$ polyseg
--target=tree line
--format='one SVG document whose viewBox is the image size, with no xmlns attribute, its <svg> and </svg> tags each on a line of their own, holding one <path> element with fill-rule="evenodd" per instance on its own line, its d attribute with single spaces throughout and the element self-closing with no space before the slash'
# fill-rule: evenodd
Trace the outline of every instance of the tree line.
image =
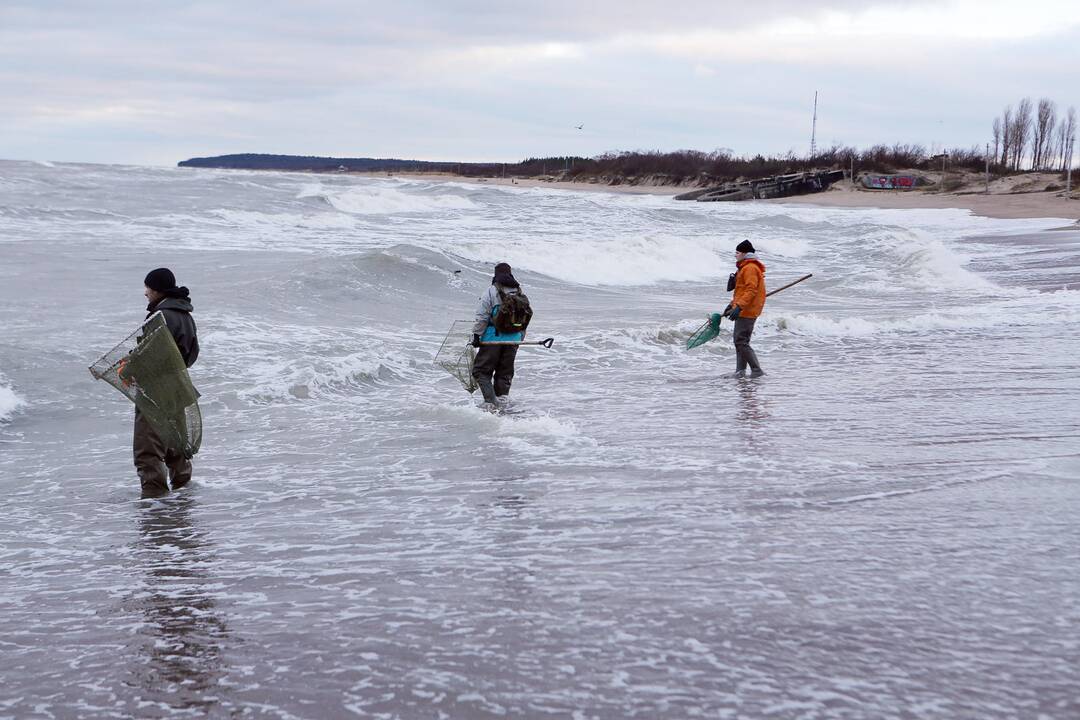
<svg viewBox="0 0 1080 720">
<path fill-rule="evenodd" d="M 672 183 L 715 183 L 815 170 L 825 168 L 886 173 L 901 170 L 941 170 L 941 155 L 930 155 L 923 145 L 898 143 L 891 145 L 877 145 L 864 149 L 838 145 L 819 150 L 812 155 L 797 155 L 792 151 L 778 155 L 739 156 L 725 149 L 708 152 L 689 150 L 669 152 L 639 150 L 606 153 L 592 158 L 572 157 L 529 158 L 519 163 L 506 165 L 506 174 L 533 176 L 545 174 L 580 180 L 592 179 L 612 183 L 640 181 L 648 177 Z M 983 171 L 986 159 L 984 147 L 946 149 L 949 168 Z"/>
<path fill-rule="evenodd" d="M 1041 98 L 1035 106 L 1030 98 L 1025 97 L 1016 104 L 1015 109 L 1011 104 L 1006 106 L 1001 115 L 993 120 L 992 128 L 994 156 L 997 167 L 1007 170 L 1018 171 L 1025 167 L 1038 171 L 1064 171 L 1070 164 L 1077 131 L 1076 109 L 1071 106 L 1059 117 L 1056 104 L 1048 98 Z"/>
<path fill-rule="evenodd" d="M 931 156 L 923 145 L 898 143 L 891 145 L 876 145 L 865 149 L 836 145 L 808 155 L 785 154 L 741 156 L 726 148 L 713 151 L 681 150 L 670 152 L 643 150 L 610 152 L 592 157 L 568 156 L 531 157 L 516 163 L 441 162 L 378 158 L 307 157 L 259 154 L 243 154 L 191 159 L 178 163 L 183 166 L 316 171 L 440 172 L 470 177 L 521 177 L 552 176 L 572 180 L 589 180 L 611 184 L 640 182 L 651 178 L 655 182 L 672 184 L 687 183 L 710 184 L 829 168 L 884 173 L 906 170 L 940 171 L 944 160 L 950 170 L 984 171 L 988 159 L 985 147 L 953 148 Z M 992 124 L 993 152 L 990 156 L 990 170 L 996 175 L 1030 169 L 1037 171 L 1064 171 L 1071 164 L 1077 131 L 1076 109 L 1071 106 L 1060 116 L 1054 101 L 1043 97 L 1036 104 L 1026 97 L 1014 106 L 1008 104 Z"/>
</svg>

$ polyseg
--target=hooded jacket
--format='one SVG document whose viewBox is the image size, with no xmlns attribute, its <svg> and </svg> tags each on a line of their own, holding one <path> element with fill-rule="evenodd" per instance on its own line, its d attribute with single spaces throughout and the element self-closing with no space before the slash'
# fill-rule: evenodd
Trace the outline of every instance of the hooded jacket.
<svg viewBox="0 0 1080 720">
<path fill-rule="evenodd" d="M 747 257 L 737 263 L 736 285 L 733 294 L 732 305 L 740 308 L 739 316 L 745 318 L 755 318 L 759 317 L 763 309 L 766 297 L 765 274 L 765 266 L 760 261 L 753 257 Z"/>
<path fill-rule="evenodd" d="M 199 353 L 199 347 L 196 324 L 191 315 L 193 306 L 188 295 L 181 297 L 166 297 L 153 306 L 148 307 L 148 318 L 158 311 L 162 312 L 165 322 L 173 337 L 187 367 L 191 367 L 197 360 Z"/>
</svg>

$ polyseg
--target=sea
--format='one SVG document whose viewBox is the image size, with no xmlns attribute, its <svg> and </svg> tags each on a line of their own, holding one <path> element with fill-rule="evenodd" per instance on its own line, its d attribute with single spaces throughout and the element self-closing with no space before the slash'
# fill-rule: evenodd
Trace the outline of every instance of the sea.
<svg viewBox="0 0 1080 720">
<path fill-rule="evenodd" d="M 1080 718 L 1080 233 L 1065 220 L 990 220 L 958 210 L 832 209 L 791 203 L 677 203 L 671 197 L 386 177 L 3 161 L 0 170 L 0 712 L 3 718 L 968 718 Z M 201 393 L 204 434 L 191 485 L 159 500 L 140 500 L 131 447 L 133 406 L 86 368 L 143 322 L 145 273 L 163 265 L 190 289 L 203 350 L 190 375 Z M 507 412 L 493 415 L 433 360 L 454 321 L 470 319 L 497 262 L 510 262 L 535 311 L 529 339 L 555 338 L 552 347 L 522 347 Z M 718 339 L 688 353 L 687 337 L 725 304 L 736 243 L 753 242 L 772 290 L 811 272 L 814 277 L 768 299 L 752 340 L 767 376 L 737 381 L 728 323 Z"/>
</svg>

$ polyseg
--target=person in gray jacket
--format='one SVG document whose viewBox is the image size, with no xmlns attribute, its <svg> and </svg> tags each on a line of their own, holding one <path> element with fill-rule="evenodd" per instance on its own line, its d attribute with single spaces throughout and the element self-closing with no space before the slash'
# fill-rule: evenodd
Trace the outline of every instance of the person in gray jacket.
<svg viewBox="0 0 1080 720">
<path fill-rule="evenodd" d="M 147 318 L 160 311 L 187 367 L 191 367 L 199 357 L 199 347 L 196 324 L 191 316 L 193 308 L 188 287 L 177 287 L 174 274 L 168 268 L 159 268 L 149 272 L 144 281 L 144 294 L 148 302 Z M 174 490 L 186 485 L 191 480 L 192 468 L 190 460 L 177 450 L 165 447 L 158 435 L 140 412 L 136 408 L 133 443 L 134 461 L 141 483 L 143 497 L 155 497 L 169 493 L 169 484 L 166 479 L 166 467 Z"/>
<path fill-rule="evenodd" d="M 521 293 L 520 285 L 513 276 L 511 265 L 501 262 L 495 266 L 491 284 L 480 298 L 473 328 L 473 346 L 478 348 L 473 370 L 473 374 L 487 403 L 494 405 L 504 402 L 509 394 L 514 374 L 514 366 L 518 345 L 484 344 L 503 342 L 522 342 L 525 333 L 499 334 L 493 322 L 504 296 Z"/>
</svg>

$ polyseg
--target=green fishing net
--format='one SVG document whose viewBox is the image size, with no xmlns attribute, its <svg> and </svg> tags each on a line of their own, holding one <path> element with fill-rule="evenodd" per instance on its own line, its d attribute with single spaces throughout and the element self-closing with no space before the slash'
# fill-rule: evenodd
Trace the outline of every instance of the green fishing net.
<svg viewBox="0 0 1080 720">
<path fill-rule="evenodd" d="M 706 343 L 716 338 L 719 334 L 722 315 L 719 313 L 713 313 L 707 321 L 691 335 L 687 342 L 687 350 L 690 350 Z"/>
<path fill-rule="evenodd" d="M 470 394 L 480 388 L 472 374 L 477 350 L 471 346 L 473 321 L 463 321 L 454 322 L 434 358 L 434 364 L 440 367 L 458 380 Z"/>
<path fill-rule="evenodd" d="M 185 364 L 162 314 L 158 311 L 135 332 L 103 356 L 89 368 L 93 377 L 107 382 L 133 401 L 166 446 L 189 458 L 198 452 L 202 437 L 202 417 L 197 401 L 199 394 L 192 384 Z"/>
</svg>

